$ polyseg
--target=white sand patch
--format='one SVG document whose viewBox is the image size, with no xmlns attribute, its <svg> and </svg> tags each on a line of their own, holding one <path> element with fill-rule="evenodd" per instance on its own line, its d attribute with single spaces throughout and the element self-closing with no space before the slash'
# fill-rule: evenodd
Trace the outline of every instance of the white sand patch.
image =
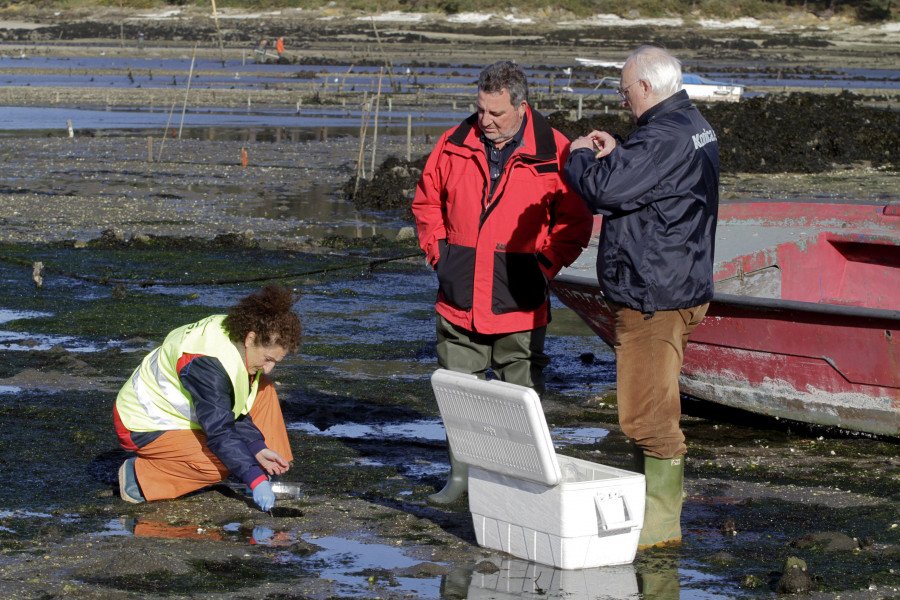
<svg viewBox="0 0 900 600">
<path fill-rule="evenodd" d="M 879 31 L 886 32 L 892 32 L 890 33 L 900 32 L 900 23 L 887 23 L 878 28 Z"/>
<path fill-rule="evenodd" d="M 362 21 L 369 21 L 373 20 L 379 22 L 395 22 L 418 23 L 424 21 L 426 15 L 423 13 L 406 13 L 398 11 L 392 11 L 372 16 L 363 17 L 359 17 L 355 20 Z"/>
<path fill-rule="evenodd" d="M 486 22 L 494 16 L 492 13 L 480 13 L 468 12 L 466 13 L 461 13 L 447 17 L 447 21 L 452 23 L 473 24 L 480 24 Z"/>
<path fill-rule="evenodd" d="M 218 18 L 223 19 L 257 19 L 282 16 L 282 11 L 262 12 L 255 12 L 251 13 L 236 11 L 229 11 L 217 11 Z M 209 16 L 212 18 L 212 14 L 210 10 Z"/>
<path fill-rule="evenodd" d="M 168 20 L 180 17 L 181 13 L 181 9 L 167 9 L 169 10 L 143 11 L 138 12 L 133 16 L 129 17 L 129 20 L 143 20 L 147 19 L 156 20 Z"/>
<path fill-rule="evenodd" d="M 729 21 L 722 21 L 714 19 L 700 19 L 698 22 L 701 27 L 712 29 L 737 28 L 757 29 L 761 27 L 761 23 L 755 18 L 746 17 Z"/>
<path fill-rule="evenodd" d="M 32 29 L 36 29 L 46 26 L 39 23 L 26 22 L 22 21 L 6 20 L 2 20 L 0 23 L 0 29 L 24 29 L 28 30 Z"/>
<path fill-rule="evenodd" d="M 506 15 L 501 18 L 506 22 L 512 24 L 533 24 L 534 20 L 529 17 L 521 17 L 513 15 Z"/>
<path fill-rule="evenodd" d="M 683 19 L 679 18 L 638 19 L 627 19 L 611 14 L 598 14 L 586 19 L 576 21 L 560 22 L 559 24 L 568 26 L 572 25 L 583 26 L 587 25 L 596 26 L 611 26 L 626 27 L 646 25 L 651 26 L 667 26 L 678 27 L 684 24 Z"/>
</svg>

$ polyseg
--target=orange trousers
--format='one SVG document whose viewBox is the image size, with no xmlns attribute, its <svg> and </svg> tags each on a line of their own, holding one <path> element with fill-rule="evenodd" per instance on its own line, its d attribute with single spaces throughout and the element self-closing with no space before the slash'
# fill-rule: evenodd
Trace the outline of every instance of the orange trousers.
<svg viewBox="0 0 900 600">
<path fill-rule="evenodd" d="M 175 498 L 204 487 L 218 483 L 229 476 L 229 471 L 206 445 L 206 435 L 200 430 L 168 430 L 154 441 L 137 450 L 138 457 L 135 462 L 135 473 L 145 499 L 149 501 Z M 260 374 L 260 381 L 257 395 L 249 414 L 257 428 L 263 433 L 267 447 L 277 452 L 289 462 L 293 460 L 283 416 L 274 384 L 267 376 Z"/>
</svg>

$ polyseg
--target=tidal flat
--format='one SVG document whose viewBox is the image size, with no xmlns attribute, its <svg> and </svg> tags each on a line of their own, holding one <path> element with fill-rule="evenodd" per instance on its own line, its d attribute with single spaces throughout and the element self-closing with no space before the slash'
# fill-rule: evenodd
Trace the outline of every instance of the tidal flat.
<svg viewBox="0 0 900 600">
<path fill-rule="evenodd" d="M 900 598 L 900 454 L 897 440 L 774 420 L 684 398 L 683 425 L 688 441 L 682 547 L 640 552 L 632 566 L 565 573 L 478 548 L 466 502 L 436 509 L 424 499 L 442 485 L 447 465 L 444 435 L 428 378 L 435 368 L 433 303 L 437 281 L 421 259 L 404 210 L 360 208 L 341 192 L 355 175 L 360 154 L 357 112 L 351 124 L 316 127 L 192 127 L 182 140 L 164 128 L 77 128 L 72 138 L 57 121 L 0 136 L 4 180 L 0 199 L 0 598 L 216 598 L 284 600 L 314 598 L 644 598 L 648 600 L 774 597 L 787 558 L 801 558 L 808 566 L 811 599 Z M 281 496 L 271 514 L 260 513 L 240 486 L 222 484 L 177 500 L 129 506 L 119 499 L 115 472 L 126 454 L 116 445 L 110 414 L 118 388 L 143 357 L 172 328 L 224 309 L 268 280 L 297 288 L 306 343 L 273 371 L 296 460 L 284 480 L 298 484 L 300 496 Z M 694 62 L 718 65 L 761 60 L 834 69 L 899 54 L 894 34 L 841 29 L 829 46 L 810 43 L 830 34 L 810 29 L 798 34 L 728 30 L 687 38 L 670 29 L 597 30 L 585 47 L 567 47 L 571 31 L 543 25 L 517 33 L 522 60 L 536 58 L 544 72 L 584 49 L 624 57 L 628 46 L 647 39 L 694 40 L 683 47 Z M 631 455 L 617 422 L 613 355 L 573 313 L 555 301 L 547 349 L 552 357 L 544 409 L 559 453 L 628 469 Z M 894 167 L 855 159 L 812 172 L 723 172 L 723 201 L 841 199 L 878 204 L 900 201 L 900 179 Z M 117 52 L 130 61 L 137 49 L 118 44 L 119 22 L 107 16 L 83 39 L 74 35 L 85 30 L 47 16 L 46 31 L 3 42 L 2 74 L 7 74 L 12 48 L 54 55 Z M 93 109 L 139 101 L 149 88 L 112 92 L 102 86 L 39 89 L 40 72 L 28 86 L 4 84 L 0 98 L 8 105 Z M 352 45 L 370 61 L 379 60 L 371 27 L 348 20 L 344 26 L 330 22 L 303 48 L 312 58 L 345 61 Z M 489 26 L 436 28 L 458 60 L 477 65 L 509 54 L 508 26 L 501 41 Z M 204 52 L 216 57 L 208 20 L 157 23 L 146 50 L 189 57 L 195 40 L 207 40 Z M 417 158 L 429 152 L 437 127 L 418 127 L 410 140 L 400 131 L 378 137 L 378 164 L 387 156 Z M 395 34 L 383 31 L 392 61 L 412 63 L 441 45 L 397 25 Z M 229 58 L 236 62 L 247 43 L 281 24 L 254 19 L 230 28 Z M 259 93 L 269 102 L 289 104 L 272 85 Z M 751 39 L 757 47 L 737 50 L 724 42 Z M 877 94 L 888 105 L 896 95 L 890 88 Z"/>
</svg>

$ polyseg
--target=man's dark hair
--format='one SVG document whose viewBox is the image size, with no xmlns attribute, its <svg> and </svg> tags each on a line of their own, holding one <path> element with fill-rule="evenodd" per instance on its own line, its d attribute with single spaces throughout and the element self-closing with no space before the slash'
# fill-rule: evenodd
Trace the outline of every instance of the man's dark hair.
<svg viewBox="0 0 900 600">
<path fill-rule="evenodd" d="M 490 93 L 498 93 L 505 89 L 509 92 L 511 104 L 516 107 L 523 101 L 528 101 L 528 88 L 526 76 L 521 67 L 512 61 L 498 61 L 489 66 L 480 73 L 478 83 L 478 90 Z"/>
<path fill-rule="evenodd" d="M 270 283 L 259 291 L 240 299 L 236 305 L 231 307 L 223 323 L 232 341 L 238 343 L 242 342 L 250 331 L 257 333 L 257 344 L 265 346 L 277 344 L 290 353 L 296 352 L 302 338 L 302 328 L 299 318 L 291 309 L 299 298 L 291 289 Z"/>
</svg>

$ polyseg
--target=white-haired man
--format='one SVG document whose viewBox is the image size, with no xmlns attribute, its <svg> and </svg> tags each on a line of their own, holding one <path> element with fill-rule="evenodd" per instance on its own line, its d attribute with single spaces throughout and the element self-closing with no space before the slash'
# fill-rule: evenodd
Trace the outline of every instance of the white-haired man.
<svg viewBox="0 0 900 600">
<path fill-rule="evenodd" d="M 643 46 L 626 59 L 618 92 L 639 126 L 624 140 L 596 130 L 573 141 L 565 168 L 566 179 L 594 213 L 603 215 L 597 262 L 598 279 L 605 298 L 614 315 L 619 419 L 623 432 L 634 442 L 639 465 L 645 473 L 647 488 L 646 512 L 639 548 L 680 542 L 685 443 L 679 423 L 681 414 L 678 378 L 688 337 L 705 315 L 713 293 L 713 253 L 718 204 L 719 166 L 718 144 L 713 129 L 692 104 L 682 86 L 681 63 L 662 48 Z"/>
</svg>

